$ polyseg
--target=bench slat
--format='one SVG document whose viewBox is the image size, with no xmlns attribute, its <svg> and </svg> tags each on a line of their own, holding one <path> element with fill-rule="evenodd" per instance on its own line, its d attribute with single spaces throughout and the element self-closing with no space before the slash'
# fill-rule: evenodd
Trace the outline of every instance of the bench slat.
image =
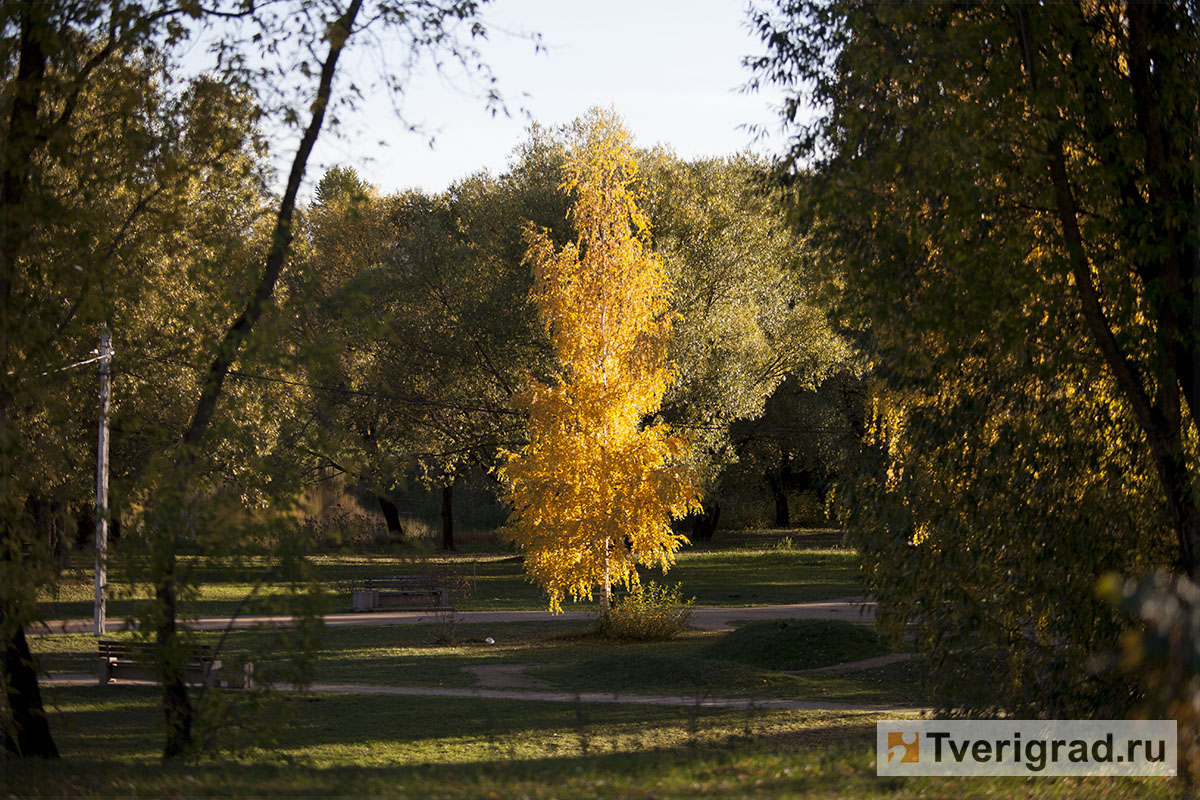
<svg viewBox="0 0 1200 800">
<path fill-rule="evenodd" d="M 404 607 L 417 608 L 426 607 L 436 609 L 449 607 L 449 591 L 430 576 L 408 575 L 406 576 L 383 576 L 365 579 L 361 590 L 357 589 L 352 592 L 352 607 L 354 611 L 370 611 L 387 607 L 392 608 Z"/>
<path fill-rule="evenodd" d="M 146 643 L 108 640 L 101 640 L 97 642 L 100 664 L 99 685 L 106 685 L 118 677 L 143 680 L 157 680 L 159 676 L 148 664 L 152 659 L 154 646 Z M 221 662 L 215 658 L 212 644 L 192 645 L 188 663 L 181 665 L 185 679 L 192 683 L 212 684 L 221 668 Z"/>
</svg>

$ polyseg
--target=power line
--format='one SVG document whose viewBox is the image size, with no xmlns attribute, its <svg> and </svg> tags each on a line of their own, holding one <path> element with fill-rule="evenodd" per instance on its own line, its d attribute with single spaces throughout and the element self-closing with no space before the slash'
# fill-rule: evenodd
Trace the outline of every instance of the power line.
<svg viewBox="0 0 1200 800">
<path fill-rule="evenodd" d="M 107 357 L 104 353 L 87 359 L 75 362 L 47 372 L 42 373 L 43 376 L 56 372 L 60 372 L 97 362 Z"/>
<path fill-rule="evenodd" d="M 107 356 L 102 355 L 93 355 L 93 357 L 78 361 L 56 368 L 39 373 L 39 377 L 43 377 L 100 361 Z M 13 376 L 16 372 L 9 370 L 8 375 Z M 94 349 L 93 354 L 98 353 Z"/>
</svg>

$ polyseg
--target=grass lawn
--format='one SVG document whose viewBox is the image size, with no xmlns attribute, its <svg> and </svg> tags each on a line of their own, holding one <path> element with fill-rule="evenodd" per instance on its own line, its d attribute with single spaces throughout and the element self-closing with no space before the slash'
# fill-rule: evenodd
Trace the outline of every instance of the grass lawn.
<svg viewBox="0 0 1200 800">
<path fill-rule="evenodd" d="M 53 722 L 64 757 L 62 763 L 8 762 L 4 770 L 5 793 L 14 796 L 299 796 L 447 798 L 488 797 L 570 798 L 575 797 L 681 798 L 799 797 L 830 798 L 1059 798 L 1077 800 L 1175 797 L 1176 781 L 1144 779 L 879 779 L 873 761 L 874 716 L 857 714 L 621 706 L 445 698 L 300 694 L 278 698 L 258 716 L 276 723 L 271 742 L 226 757 L 164 766 L 157 760 L 163 725 L 154 688 L 54 688 Z"/>
<path fill-rule="evenodd" d="M 741 531 L 716 539 L 719 544 L 685 548 L 678 555 L 678 564 L 665 575 L 655 569 L 643 569 L 643 579 L 680 584 L 684 598 L 694 597 L 700 605 L 741 606 L 803 602 L 851 596 L 861 593 L 856 553 L 830 545 L 835 541 L 829 533 L 796 531 L 786 537 L 775 531 Z M 351 590 L 366 577 L 402 574 L 430 574 L 441 578 L 452 590 L 455 606 L 461 610 L 505 610 L 544 609 L 547 601 L 539 589 L 525 580 L 521 558 L 510 554 L 473 552 L 461 554 L 430 554 L 318 555 L 312 559 L 326 594 L 326 611 L 349 611 Z M 253 560 L 235 567 L 199 558 L 181 558 L 200 584 L 198 596 L 181 600 L 182 613 L 198 616 L 222 616 L 236 613 L 272 613 L 283 588 L 269 585 L 258 587 L 259 598 L 244 607 L 241 603 L 267 568 L 266 560 Z M 92 564 L 80 556 L 73 568 L 65 570 L 57 590 L 42 597 L 41 612 L 45 619 L 89 618 L 93 610 Z M 109 577 L 113 593 L 108 609 L 109 618 L 122 619 L 135 613 L 135 598 L 152 596 L 148 588 L 125 585 L 119 557 L 114 557 Z"/>
<path fill-rule="evenodd" d="M 748 708 L 705 708 L 697 702 L 673 706 L 327 693 L 310 691 L 206 692 L 201 702 L 204 716 L 223 725 L 200 724 L 196 735 L 212 744 L 209 756 L 166 766 L 158 758 L 165 734 L 159 691 L 152 686 L 45 686 L 54 736 L 64 757 L 60 763 L 6 761 L 2 772 L 6 796 L 240 796 L 628 798 L 755 797 L 1123 800 L 1180 797 L 1178 781 L 1090 779 L 879 779 L 872 759 L 876 715 L 865 712 L 806 712 Z M 668 642 L 618 643 L 598 638 L 586 620 L 469 624 L 445 614 L 437 623 L 325 629 L 312 657 L 313 682 L 470 689 L 480 685 L 480 672 L 504 665 L 547 691 L 819 700 L 850 705 L 924 706 L 919 658 L 864 670 L 808 673 L 804 671 L 891 652 L 867 624 L 780 619 L 746 624 L 731 632 L 692 630 Z M 845 597 L 859 593 L 854 553 L 839 549 L 833 532 L 741 532 L 713 545 L 687 549 L 667 578 L 700 603 L 737 606 Z M 519 561 L 510 555 L 473 553 L 461 556 L 341 555 L 315 559 L 334 611 L 347 607 L 349 588 L 366 576 L 430 571 L 456 583 L 458 609 L 544 608 L 544 598 L 522 578 Z M 253 659 L 260 679 L 286 674 L 296 631 L 233 630 L 223 642 L 222 660 Z M 266 565 L 238 569 L 192 559 L 207 583 L 188 607 L 193 614 L 229 614 Z M 95 639 L 87 634 L 29 637 L 44 669 L 95 674 Z M 49 618 L 90 615 L 89 570 L 81 569 L 45 607 Z M 197 641 L 218 641 L 218 633 L 195 633 Z"/>
<path fill-rule="evenodd" d="M 528 666 L 527 674 L 551 690 L 710 697 L 785 698 L 864 704 L 922 705 L 927 701 L 920 688 L 919 668 L 908 662 L 842 674 L 798 675 L 747 662 L 743 654 L 750 641 L 758 641 L 766 652 L 780 635 L 778 623 L 753 623 L 733 632 L 692 631 L 668 642 L 614 643 L 588 634 L 588 623 L 581 620 L 525 623 L 467 624 L 456 626 L 454 643 L 437 643 L 435 624 L 326 628 L 316 655 L 313 682 L 470 688 L 479 682 L 473 667 L 514 664 Z M 867 625 L 792 619 L 783 628 L 789 639 L 800 631 L 812 631 L 813 644 L 805 649 L 804 664 L 819 667 L 889 651 Z M 85 634 L 30 637 L 31 646 L 49 672 L 95 672 L 95 638 Z M 278 638 L 287 631 L 233 631 L 224 646 L 221 658 L 254 660 L 261 676 L 286 666 L 286 643 Z M 215 643 L 219 635 L 202 632 L 196 639 Z"/>
<path fill-rule="evenodd" d="M 741 625 L 734 631 L 717 639 L 704 651 L 704 655 L 766 669 L 795 671 L 827 667 L 832 665 L 885 655 L 892 652 L 888 642 L 870 624 L 856 624 L 839 621 L 778 619 L 759 621 Z"/>
</svg>

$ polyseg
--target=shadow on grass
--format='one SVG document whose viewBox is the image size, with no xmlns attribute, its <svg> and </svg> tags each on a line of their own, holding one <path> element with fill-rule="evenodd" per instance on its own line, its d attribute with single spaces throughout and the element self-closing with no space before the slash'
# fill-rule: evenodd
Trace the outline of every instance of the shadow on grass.
<svg viewBox="0 0 1200 800">
<path fill-rule="evenodd" d="M 746 534 L 736 537 L 737 546 L 702 549 L 687 548 L 680 554 L 678 564 L 665 576 L 655 569 L 646 570 L 645 579 L 681 583 L 684 596 L 695 596 L 700 604 L 747 605 L 802 602 L 855 595 L 861 592 L 856 553 L 845 549 L 801 549 L 809 543 L 802 532 L 792 532 L 796 547 L 779 548 L 776 535 Z M 494 554 L 400 556 L 383 554 L 318 556 L 313 563 L 329 595 L 326 612 L 349 611 L 351 590 L 360 586 L 365 578 L 399 574 L 431 574 L 444 580 L 455 589 L 455 604 L 462 610 L 545 609 L 546 596 L 526 579 L 521 558 Z M 237 566 L 191 557 L 185 558 L 190 574 L 202 588 L 202 597 L 186 605 L 185 612 L 201 616 L 226 616 L 234 612 L 243 597 L 267 568 L 264 559 L 253 560 Z M 64 572 L 54 595 L 44 597 L 39 607 L 45 619 L 83 619 L 92 616 L 92 569 L 81 562 Z M 134 612 L 132 601 L 118 598 L 110 601 L 110 618 L 119 619 Z M 114 562 L 109 584 L 115 589 L 123 584 L 123 570 Z M 769 541 L 775 544 L 765 549 L 740 549 L 758 547 Z M 139 593 L 148 596 L 149 590 L 143 586 Z"/>
<path fill-rule="evenodd" d="M 454 645 L 434 645 L 431 625 L 328 628 L 315 655 L 314 682 L 469 688 L 477 683 L 477 677 L 465 669 L 486 664 L 531 664 L 528 675 L 547 681 L 550 690 L 687 696 L 808 699 L 859 705 L 926 705 L 919 659 L 854 672 L 796 675 L 723 659 L 737 653 L 722 644 L 739 633 L 690 632 L 668 642 L 616 643 L 587 634 L 587 620 L 523 623 L 459 624 Z M 32 646 L 47 671 L 96 672 L 95 639 L 83 634 L 31 638 Z M 286 651 L 273 632 L 238 631 L 231 634 L 220 657 L 224 660 L 252 659 L 262 672 L 289 665 Z M 813 656 L 815 663 L 831 663 L 845 654 L 839 646 Z M 216 634 L 201 634 L 199 641 L 216 641 Z"/>
<path fill-rule="evenodd" d="M 290 701 L 295 720 L 274 749 L 252 751 L 237 759 L 162 765 L 152 755 L 159 742 L 148 743 L 146 725 L 159 716 L 149 697 L 141 710 L 131 711 L 126 700 L 96 700 L 96 692 L 74 691 L 74 733 L 65 734 L 64 762 L 6 763 L 4 788 L 13 795 L 128 796 L 253 796 L 568 797 L 572 796 L 647 797 L 975 797 L 1002 798 L 1053 797 L 1068 800 L 1168 797 L 1164 781 L 1040 779 L 1035 787 L 1023 779 L 879 779 L 873 761 L 874 717 L 775 712 L 746 715 L 726 710 L 689 717 L 688 710 L 575 708 L 542 704 L 396 698 L 297 697 Z"/>
<path fill-rule="evenodd" d="M 784 713 L 620 707 L 450 699 L 293 695 L 279 705 L 290 721 L 273 748 L 249 751 L 234 761 L 163 765 L 156 758 L 163 731 L 157 691 L 150 687 L 78 688 L 63 690 L 52 720 L 65 757 L 61 764 L 6 762 L 6 791 L 12 794 L 58 794 L 76 796 L 151 794 L 157 796 L 304 794 L 347 796 L 410 794 L 417 796 L 563 796 L 564 785 L 579 786 L 581 795 L 608 794 L 617 786 L 624 797 L 638 786 L 689 787 L 693 776 L 745 762 L 733 772 L 735 785 L 751 763 L 768 770 L 772 758 L 808 748 L 864 751 L 873 739 L 873 725 L 860 718 L 798 716 Z"/>
</svg>

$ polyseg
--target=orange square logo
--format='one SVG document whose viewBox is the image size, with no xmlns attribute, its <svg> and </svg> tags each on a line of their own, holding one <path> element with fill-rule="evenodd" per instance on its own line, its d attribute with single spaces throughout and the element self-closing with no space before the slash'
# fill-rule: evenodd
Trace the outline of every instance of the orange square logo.
<svg viewBox="0 0 1200 800">
<path fill-rule="evenodd" d="M 888 763 L 892 761 L 895 756 L 900 755 L 900 763 L 919 763 L 919 734 L 915 732 L 908 733 L 892 731 L 887 733 Z"/>
</svg>

